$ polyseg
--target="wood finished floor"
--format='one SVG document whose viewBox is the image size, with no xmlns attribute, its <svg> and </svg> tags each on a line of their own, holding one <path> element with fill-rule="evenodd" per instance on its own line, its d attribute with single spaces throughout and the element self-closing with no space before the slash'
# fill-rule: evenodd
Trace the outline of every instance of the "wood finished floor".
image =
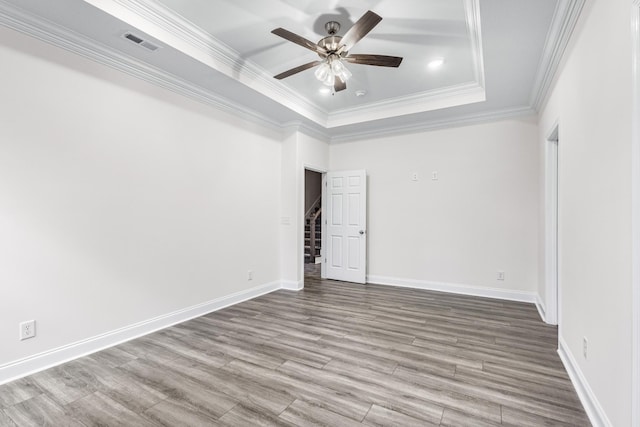
<svg viewBox="0 0 640 427">
<path fill-rule="evenodd" d="M 357 425 L 422 426 L 590 426 L 586 416 L 556 352 L 557 331 L 541 322 L 534 305 L 375 285 L 358 285 L 317 279 L 309 275 L 303 292 L 278 291 L 10 383 L 0 387 L 0 426 L 176 426 Z"/>
</svg>

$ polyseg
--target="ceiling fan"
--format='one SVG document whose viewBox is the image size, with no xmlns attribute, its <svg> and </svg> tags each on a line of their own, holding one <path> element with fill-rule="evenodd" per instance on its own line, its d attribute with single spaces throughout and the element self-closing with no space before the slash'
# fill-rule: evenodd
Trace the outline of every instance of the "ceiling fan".
<svg viewBox="0 0 640 427">
<path fill-rule="evenodd" d="M 329 35 L 315 43 L 282 28 L 273 29 L 272 33 L 317 53 L 321 59 L 304 64 L 279 74 L 273 77 L 280 80 L 311 68 L 319 66 L 315 73 L 316 78 L 328 86 L 332 86 L 335 93 L 346 89 L 346 82 L 352 75 L 343 62 L 366 65 L 370 65 L 386 67 L 398 67 L 402 61 L 402 57 L 366 54 L 348 54 L 352 47 L 372 30 L 383 18 L 371 11 L 367 11 L 343 36 L 336 35 L 340 28 L 340 24 L 335 21 L 326 22 L 325 28 Z"/>
</svg>

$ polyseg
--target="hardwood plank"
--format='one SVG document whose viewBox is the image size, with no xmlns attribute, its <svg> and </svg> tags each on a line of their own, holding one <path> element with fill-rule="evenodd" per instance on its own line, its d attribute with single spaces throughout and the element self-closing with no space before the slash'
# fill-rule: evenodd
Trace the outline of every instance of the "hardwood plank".
<svg viewBox="0 0 640 427">
<path fill-rule="evenodd" d="M 371 406 L 368 402 L 363 401 L 362 396 L 358 396 L 345 389 L 337 390 L 325 386 L 309 377 L 300 378 L 275 370 L 268 369 L 238 360 L 230 363 L 221 369 L 241 377 L 268 384 L 280 389 L 289 391 L 292 395 L 297 396 L 308 402 L 322 402 L 335 413 L 357 420 L 362 420 Z"/>
<path fill-rule="evenodd" d="M 480 418 L 472 414 L 467 413 L 446 408 L 443 415 L 440 425 L 444 427 L 497 427 L 502 425 L 500 421 L 493 422 L 486 419 Z"/>
<path fill-rule="evenodd" d="M 215 383 L 205 386 L 187 377 L 182 376 L 173 372 L 162 365 L 151 361 L 136 360 L 125 365 L 120 368 L 145 384 L 161 392 L 174 400 L 195 408 L 207 415 L 216 419 L 237 404 L 238 402 L 229 396 L 215 390 Z"/>
<path fill-rule="evenodd" d="M 331 359 L 337 359 L 352 362 L 359 366 L 366 367 L 387 373 L 392 373 L 397 365 L 397 361 L 389 357 L 380 357 L 367 352 L 354 350 L 337 344 L 329 340 L 315 341 L 311 342 L 301 339 L 294 339 L 280 336 L 273 339 L 273 341 L 295 348 L 299 348 L 321 354 Z M 454 366 L 450 367 L 453 374 Z"/>
<path fill-rule="evenodd" d="M 68 413 L 75 419 L 86 425 L 93 426 L 131 426 L 152 427 L 154 424 L 146 420 L 139 415 L 99 392 L 96 392 L 75 401 L 67 406 Z"/>
<path fill-rule="evenodd" d="M 4 409 L 5 414 L 17 425 L 22 427 L 41 426 L 54 426 L 85 427 L 80 422 L 67 415 L 64 409 L 46 394 L 42 394 L 27 400 L 19 403 L 8 408 Z"/>
<path fill-rule="evenodd" d="M 204 334 L 199 331 L 192 331 L 188 335 L 181 332 L 175 333 L 179 330 L 175 326 L 156 333 L 158 344 L 172 351 L 179 356 L 182 356 L 202 361 L 208 364 L 218 367 L 223 366 L 234 359 L 228 354 L 224 353 L 213 339 L 219 335 L 211 334 Z"/>
<path fill-rule="evenodd" d="M 263 411 L 259 408 L 252 407 L 248 404 L 238 404 L 233 408 L 222 416 L 217 422 L 221 425 L 231 427 L 269 427 L 274 426 L 291 427 L 298 426 L 276 415 L 275 416 L 271 414 Z"/>
<path fill-rule="evenodd" d="M 196 361 L 184 359 L 164 368 L 174 374 L 183 376 L 205 387 L 215 386 L 215 390 L 224 394 L 240 402 L 250 403 L 254 406 L 277 415 L 296 399 L 290 392 L 261 379 L 257 381 L 252 381 L 240 376 L 231 374 L 227 371 L 217 369 Z"/>
<path fill-rule="evenodd" d="M 305 329 L 299 327 L 299 325 L 293 328 L 283 324 L 276 319 L 271 319 L 267 318 L 263 315 L 259 315 L 254 318 L 240 318 L 236 317 L 229 320 L 233 323 L 239 323 L 244 325 L 255 324 L 258 319 L 261 328 L 276 334 L 272 337 L 281 336 L 286 336 L 308 340 L 315 340 L 320 339 L 322 335 L 309 331 L 310 327 Z"/>
<path fill-rule="evenodd" d="M 459 357 L 454 354 L 444 354 L 440 352 L 406 344 L 390 343 L 383 340 L 374 339 L 358 335 L 350 335 L 339 341 L 332 340 L 331 342 L 337 345 L 382 357 L 395 361 L 405 366 L 420 367 L 445 375 L 453 376 L 455 370 L 455 366 L 460 365 L 477 368 L 482 368 L 483 365 L 482 360 L 475 360 L 463 357 Z"/>
<path fill-rule="evenodd" d="M 436 426 L 440 424 L 430 423 L 422 419 L 417 419 L 396 411 L 376 405 L 374 403 L 363 421 L 363 424 L 373 426 L 394 426 L 421 427 Z"/>
<path fill-rule="evenodd" d="M 104 366 L 112 367 L 117 367 L 136 359 L 136 356 L 129 353 L 118 347 L 113 347 L 94 353 L 86 357 Z"/>
<path fill-rule="evenodd" d="M 25 377 L 0 387 L 0 409 L 14 405 L 39 395 L 43 393 L 43 390 L 29 377 Z"/>
<path fill-rule="evenodd" d="M 572 389 L 560 388 L 549 385 L 538 384 L 522 379 L 516 379 L 491 373 L 486 371 L 473 369 L 462 367 L 457 367 L 456 370 L 455 378 L 465 383 L 472 384 L 520 395 L 525 397 L 544 401 L 553 405 L 581 411 L 582 407 L 576 392 Z"/>
<path fill-rule="evenodd" d="M 336 368 L 337 361 L 333 361 L 321 370 L 315 370 L 296 363 L 288 361 L 277 370 L 306 382 L 315 382 L 330 390 L 335 394 L 346 393 L 352 396 L 393 409 L 413 406 L 417 403 L 420 408 L 418 418 L 424 418 L 431 422 L 435 418 L 440 419 L 443 408 L 432 399 L 435 395 L 426 390 L 422 390 L 410 385 L 395 382 L 392 376 L 377 373 L 373 371 L 340 364 L 340 368 Z M 406 413 L 415 417 L 416 412 Z"/>
<path fill-rule="evenodd" d="M 94 392 L 96 389 L 80 379 L 69 375 L 65 370 L 65 365 L 61 365 L 35 374 L 29 377 L 59 405 L 65 405 Z"/>
<path fill-rule="evenodd" d="M 279 415 L 279 418 L 297 425 L 326 426 L 342 426 L 346 427 L 353 426 L 360 426 L 362 425 L 358 422 L 303 400 L 297 398 L 284 412 Z"/>
<path fill-rule="evenodd" d="M 314 367 L 321 368 L 332 359 L 331 358 L 315 351 L 308 350 L 297 347 L 279 343 L 274 337 L 267 340 L 242 333 L 232 333 L 227 334 L 228 337 L 239 340 L 252 347 L 256 353 L 274 358 L 274 360 L 282 360 L 282 364 L 286 360 L 293 360 Z"/>
<path fill-rule="evenodd" d="M 188 427 L 197 426 L 209 426 L 218 425 L 216 419 L 207 415 L 192 407 L 186 405 L 182 402 L 171 399 L 167 399 L 145 410 L 141 415 L 156 425 L 171 427 L 178 426 Z"/>
<path fill-rule="evenodd" d="M 144 411 L 146 409 L 167 398 L 167 396 L 156 390 L 141 383 L 115 367 L 104 366 L 95 359 L 90 357 L 84 357 L 68 363 L 61 367 L 65 373 L 86 383 L 93 389 L 101 392 L 105 395 L 129 409 L 137 413 Z"/>
<path fill-rule="evenodd" d="M 527 412 L 542 416 L 546 415 L 563 422 L 569 422 L 575 420 L 581 420 L 580 414 L 573 410 L 548 402 L 523 396 L 517 393 L 510 393 L 504 387 L 498 388 L 485 387 L 462 381 L 458 378 L 453 379 L 440 377 L 426 373 L 399 367 L 394 375 L 407 381 L 422 385 L 428 388 L 450 393 L 457 393 L 472 398 L 485 399 L 499 405 L 519 408 Z M 458 407 L 447 405 L 459 410 L 469 412 L 470 408 Z M 483 417 L 493 421 L 497 419 Z M 474 415 L 483 416 L 482 414 L 474 413 Z"/>
<path fill-rule="evenodd" d="M 234 359 L 238 359 L 246 361 L 250 363 L 257 364 L 268 368 L 273 369 L 281 365 L 286 360 L 285 358 L 256 352 L 253 346 L 239 339 L 225 335 L 213 337 L 211 341 L 215 343 L 216 347 Z"/>
<path fill-rule="evenodd" d="M 586 416 L 580 417 L 570 422 L 564 422 L 543 416 L 533 414 L 513 408 L 504 407 L 503 410 L 502 426 L 519 427 L 540 427 L 544 426 L 563 427 L 589 426 L 591 425 Z"/>
<path fill-rule="evenodd" d="M 15 427 L 16 425 L 5 413 L 4 411 L 0 409 L 0 427 Z"/>
<path fill-rule="evenodd" d="M 484 362 L 483 365 L 482 370 L 504 376 L 513 378 L 517 380 L 520 379 L 538 384 L 547 385 L 552 385 L 556 387 L 568 390 L 574 390 L 573 386 L 570 381 L 567 374 L 560 370 L 555 371 L 551 374 L 542 372 L 535 370 L 528 370 L 521 366 L 509 366 L 509 363 Z"/>
<path fill-rule="evenodd" d="M 364 368 L 356 368 L 338 361 L 332 361 L 323 369 L 339 375 L 350 379 L 366 378 L 366 387 L 363 387 L 364 392 L 378 391 L 384 399 L 395 398 L 409 394 L 424 401 L 424 409 L 431 407 L 434 412 L 441 412 L 441 407 L 448 407 L 457 408 L 471 412 L 478 416 L 491 420 L 500 420 L 500 409 L 499 405 L 479 397 L 472 396 L 443 388 L 432 388 L 422 387 L 405 378 L 399 378 L 396 374 L 392 375 L 381 374 Z M 279 369 L 282 369 L 291 362 L 287 362 Z"/>
</svg>

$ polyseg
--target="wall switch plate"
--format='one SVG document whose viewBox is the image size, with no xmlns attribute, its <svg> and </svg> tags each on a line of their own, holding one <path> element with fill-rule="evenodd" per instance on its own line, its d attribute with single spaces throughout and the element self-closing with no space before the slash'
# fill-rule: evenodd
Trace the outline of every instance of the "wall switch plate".
<svg viewBox="0 0 640 427">
<path fill-rule="evenodd" d="M 588 341 L 586 337 L 583 337 L 583 355 L 585 359 L 587 359 L 588 351 Z"/>
<path fill-rule="evenodd" d="M 433 171 L 431 175 L 432 175 L 432 180 L 438 180 L 438 173 L 437 171 Z"/>
<path fill-rule="evenodd" d="M 29 320 L 31 321 L 26 321 L 19 324 L 19 338 L 20 340 L 24 340 L 35 337 L 36 333 L 35 326 L 35 320 Z"/>
<path fill-rule="evenodd" d="M 253 280 L 253 272 L 252 270 L 248 270 L 247 275 L 247 280 Z"/>
<path fill-rule="evenodd" d="M 497 280 L 501 280 L 504 281 L 505 279 L 504 272 L 502 271 L 498 271 L 497 274 Z"/>
</svg>

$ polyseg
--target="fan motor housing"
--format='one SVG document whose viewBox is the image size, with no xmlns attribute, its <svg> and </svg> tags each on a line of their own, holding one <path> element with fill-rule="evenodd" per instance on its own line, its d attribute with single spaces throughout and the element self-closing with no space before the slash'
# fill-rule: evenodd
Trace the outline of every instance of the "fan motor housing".
<svg viewBox="0 0 640 427">
<path fill-rule="evenodd" d="M 317 44 L 321 47 L 325 49 L 329 53 L 334 53 L 341 47 L 341 43 L 342 37 L 340 36 L 330 35 L 320 40 Z"/>
</svg>

